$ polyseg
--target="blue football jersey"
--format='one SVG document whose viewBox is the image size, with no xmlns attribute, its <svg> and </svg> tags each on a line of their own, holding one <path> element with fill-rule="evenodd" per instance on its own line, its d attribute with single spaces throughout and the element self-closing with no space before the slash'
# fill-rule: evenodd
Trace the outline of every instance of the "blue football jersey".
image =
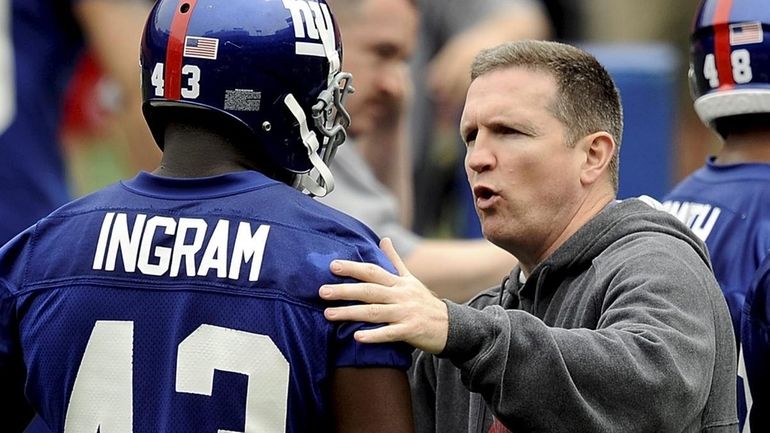
<svg viewBox="0 0 770 433">
<path fill-rule="evenodd" d="M 715 276 L 724 294 L 730 311 L 736 342 L 740 344 L 741 332 L 741 317 L 745 297 L 756 271 L 770 250 L 770 165 L 757 163 L 717 165 L 711 157 L 705 165 L 678 184 L 664 199 L 663 206 L 686 224 L 707 244 Z M 745 422 L 747 410 L 743 379 L 737 378 L 738 412 L 741 428 Z"/>
<path fill-rule="evenodd" d="M 73 0 L 0 0 L 0 156 L 0 246 L 69 199 L 58 136 L 63 96 L 83 44 L 81 34 L 71 11 Z"/>
<path fill-rule="evenodd" d="M 755 272 L 770 250 L 770 164 L 750 164 L 716 165 L 711 157 L 705 165 L 680 183 L 664 198 L 663 206 L 690 227 L 707 245 L 716 278 L 728 302 L 737 339 L 740 327 L 740 316 L 744 298 Z"/>
<path fill-rule="evenodd" d="M 329 384 L 334 368 L 375 366 L 408 369 L 411 351 L 404 345 L 362 345 L 353 340 L 353 333 L 367 324 L 327 322 L 322 312 L 329 304 L 317 296 L 321 284 L 347 281 L 330 274 L 329 265 L 333 259 L 368 261 L 395 272 L 377 245 L 377 236 L 361 223 L 259 173 L 246 171 L 196 180 L 164 178 L 145 173 L 65 205 L 12 240 L 0 252 L 0 370 L 24 365 L 26 396 L 51 430 L 189 433 L 227 431 L 292 432 L 332 432 Z"/>
<path fill-rule="evenodd" d="M 770 257 L 768 257 L 757 272 L 755 280 L 747 294 L 743 309 L 741 334 L 742 342 L 741 347 L 746 377 L 749 383 L 747 393 L 749 400 L 753 402 L 749 414 L 749 421 L 752 432 L 765 432 L 770 431 Z"/>
</svg>

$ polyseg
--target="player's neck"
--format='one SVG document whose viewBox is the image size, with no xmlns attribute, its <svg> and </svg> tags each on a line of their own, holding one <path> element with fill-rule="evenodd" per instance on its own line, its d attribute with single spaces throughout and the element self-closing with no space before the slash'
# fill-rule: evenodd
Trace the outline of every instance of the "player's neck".
<svg viewBox="0 0 770 433">
<path fill-rule="evenodd" d="M 719 164 L 756 163 L 770 163 L 770 130 L 763 130 L 729 135 L 725 141 L 723 147 L 717 155 L 715 163 Z"/>
<path fill-rule="evenodd" d="M 214 131 L 189 125 L 181 125 L 168 128 L 166 132 L 163 156 L 159 166 L 153 174 L 170 177 L 203 177 L 214 176 L 239 171 L 256 169 L 253 163 L 241 152 L 236 144 Z"/>
</svg>

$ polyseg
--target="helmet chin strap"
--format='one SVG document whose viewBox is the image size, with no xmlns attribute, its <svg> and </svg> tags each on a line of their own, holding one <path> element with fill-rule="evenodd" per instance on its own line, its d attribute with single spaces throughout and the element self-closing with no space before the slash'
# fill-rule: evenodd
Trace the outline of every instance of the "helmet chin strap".
<svg viewBox="0 0 770 433">
<path fill-rule="evenodd" d="M 301 107 L 292 94 L 288 94 L 284 99 L 284 103 L 298 122 L 299 124 L 302 141 L 308 152 L 308 157 L 314 168 L 307 173 L 297 174 L 293 186 L 303 192 L 315 196 L 321 197 L 325 196 L 334 189 L 334 178 L 329 168 L 324 162 L 318 153 L 320 145 L 315 133 L 309 129 L 305 114 Z"/>
</svg>

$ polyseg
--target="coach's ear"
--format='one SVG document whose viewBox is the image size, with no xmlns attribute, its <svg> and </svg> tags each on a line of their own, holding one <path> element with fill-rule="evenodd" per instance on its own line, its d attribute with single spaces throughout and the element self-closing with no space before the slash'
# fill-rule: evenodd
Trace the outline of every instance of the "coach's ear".
<svg viewBox="0 0 770 433">
<path fill-rule="evenodd" d="M 610 163 L 616 151 L 616 143 L 612 136 L 607 132 L 601 131 L 586 136 L 579 140 L 576 145 L 582 152 L 585 158 L 582 165 L 580 179 L 582 184 L 587 186 L 594 183 L 603 176 L 611 176 L 608 172 Z"/>
</svg>

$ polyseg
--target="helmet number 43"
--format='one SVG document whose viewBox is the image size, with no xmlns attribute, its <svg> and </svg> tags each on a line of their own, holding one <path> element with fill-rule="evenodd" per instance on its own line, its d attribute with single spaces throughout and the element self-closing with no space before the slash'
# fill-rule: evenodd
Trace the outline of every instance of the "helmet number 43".
<svg viewBox="0 0 770 433">
<path fill-rule="evenodd" d="M 200 94 L 200 68 L 195 65 L 184 65 L 182 68 L 182 74 L 186 81 L 186 85 L 181 88 L 181 96 L 187 99 L 196 99 Z M 156 63 L 151 76 L 151 83 L 155 89 L 155 96 L 162 97 L 164 96 L 164 87 L 165 83 L 164 78 L 164 63 Z"/>
<path fill-rule="evenodd" d="M 732 52 L 730 58 L 731 58 L 732 74 L 734 82 L 738 84 L 744 84 L 750 82 L 753 77 L 750 61 L 750 54 L 748 50 L 744 49 L 739 49 Z M 716 88 L 720 85 L 718 73 L 716 66 L 714 53 L 710 53 L 705 56 L 703 68 L 703 75 L 708 81 L 710 88 Z"/>
</svg>

